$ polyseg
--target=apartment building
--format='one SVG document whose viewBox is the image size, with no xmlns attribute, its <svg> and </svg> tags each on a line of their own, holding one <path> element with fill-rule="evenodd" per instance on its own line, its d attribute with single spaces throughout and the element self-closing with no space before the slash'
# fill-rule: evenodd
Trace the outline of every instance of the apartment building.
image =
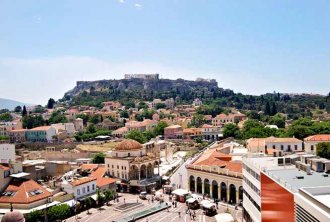
<svg viewBox="0 0 330 222">
<path fill-rule="evenodd" d="M 252 138 L 247 140 L 247 148 L 248 148 L 250 152 L 257 153 L 261 152 L 264 153 L 269 154 L 267 153 L 271 150 L 279 150 L 283 152 L 301 152 L 303 149 L 303 141 L 296 138 L 283 138 L 270 137 L 266 138 Z"/>
<path fill-rule="evenodd" d="M 315 157 L 303 155 L 298 156 L 272 157 L 266 157 L 261 155 L 249 156 L 243 159 L 243 203 L 244 213 L 243 217 L 246 222 L 265 222 L 276 221 L 297 222 L 308 221 L 323 222 L 330 220 L 329 198 L 327 198 L 330 194 L 330 178 L 326 172 L 317 172 L 312 170 L 311 162 Z"/>
</svg>

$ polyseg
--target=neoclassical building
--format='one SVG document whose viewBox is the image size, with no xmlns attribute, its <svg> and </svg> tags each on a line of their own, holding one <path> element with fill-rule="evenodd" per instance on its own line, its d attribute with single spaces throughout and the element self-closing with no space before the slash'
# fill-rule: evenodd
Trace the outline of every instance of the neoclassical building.
<svg viewBox="0 0 330 222">
<path fill-rule="evenodd" d="M 115 149 L 105 158 L 105 162 L 107 173 L 112 177 L 121 179 L 122 183 L 121 184 L 124 190 L 128 189 L 127 190 L 131 192 L 148 191 L 155 187 L 159 185 L 160 179 L 159 173 L 160 153 L 159 146 L 156 146 L 154 142 L 147 143 L 143 145 L 134 140 L 125 139 L 115 147 Z M 155 174 L 155 171 L 158 167 L 157 174 Z"/>
<path fill-rule="evenodd" d="M 242 173 L 242 162 L 232 155 L 223 153 L 224 148 L 213 148 L 205 151 L 202 155 L 189 165 L 186 166 L 188 175 L 188 188 L 191 192 L 204 195 L 208 195 L 209 197 L 233 204 L 239 203 L 243 200 Z"/>
</svg>

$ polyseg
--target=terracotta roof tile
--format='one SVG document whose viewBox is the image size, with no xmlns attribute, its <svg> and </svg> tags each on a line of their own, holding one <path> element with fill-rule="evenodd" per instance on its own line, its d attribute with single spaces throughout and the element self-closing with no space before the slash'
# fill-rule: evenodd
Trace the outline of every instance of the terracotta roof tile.
<svg viewBox="0 0 330 222">
<path fill-rule="evenodd" d="M 70 184 L 74 186 L 78 186 L 92 181 L 96 180 L 96 178 L 90 177 L 85 177 L 83 178 L 71 181 Z"/>
<path fill-rule="evenodd" d="M 45 199 L 52 196 L 52 194 L 43 187 L 34 181 L 32 180 L 20 180 L 18 181 L 12 181 L 0 198 L 0 203 L 5 203 L 22 204 L 26 204 Z M 3 195 L 6 192 L 12 192 L 15 194 L 11 196 L 7 196 Z M 37 191 L 41 193 L 39 194 L 35 194 L 31 192 Z"/>
<path fill-rule="evenodd" d="M 102 187 L 106 185 L 116 183 L 117 179 L 109 178 L 104 177 L 106 170 L 104 166 L 100 167 L 99 167 L 91 173 L 91 177 L 94 178 L 96 178 L 97 182 L 96 180 L 97 187 Z"/>
<path fill-rule="evenodd" d="M 98 168 L 98 164 L 83 164 L 79 167 L 83 170 L 93 170 L 97 168 Z"/>
<path fill-rule="evenodd" d="M 330 141 L 330 134 L 320 134 L 316 135 L 310 136 L 304 139 L 306 141 Z"/>
</svg>

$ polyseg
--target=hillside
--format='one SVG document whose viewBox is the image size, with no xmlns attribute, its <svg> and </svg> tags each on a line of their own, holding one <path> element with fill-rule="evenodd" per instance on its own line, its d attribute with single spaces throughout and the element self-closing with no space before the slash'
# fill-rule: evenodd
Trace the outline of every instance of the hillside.
<svg viewBox="0 0 330 222">
<path fill-rule="evenodd" d="M 287 114 L 292 118 L 297 118 L 301 116 L 311 116 L 313 110 L 325 110 L 330 112 L 330 97 L 321 95 L 303 94 L 268 93 L 260 96 L 250 95 L 244 95 L 228 89 L 219 88 L 218 83 L 214 80 L 207 80 L 201 79 L 194 81 L 179 79 L 175 80 L 165 79 L 158 79 L 158 76 L 147 76 L 142 75 L 143 78 L 127 78 L 119 80 L 80 81 L 79 80 L 73 89 L 66 93 L 64 97 L 61 101 L 66 101 L 71 105 L 88 105 L 101 107 L 102 102 L 114 100 L 127 104 L 135 100 L 151 101 L 154 99 L 166 99 L 171 98 L 175 99 L 177 104 L 191 104 L 194 99 L 199 97 L 205 105 L 198 110 L 198 113 L 215 115 L 226 108 L 235 108 L 244 111 L 262 111 L 269 115 L 279 112 Z"/>
<path fill-rule="evenodd" d="M 17 106 L 22 106 L 26 105 L 27 106 L 32 105 L 30 104 L 21 102 L 13 100 L 0 98 L 0 109 L 2 109 L 15 110 L 13 109 Z"/>
</svg>

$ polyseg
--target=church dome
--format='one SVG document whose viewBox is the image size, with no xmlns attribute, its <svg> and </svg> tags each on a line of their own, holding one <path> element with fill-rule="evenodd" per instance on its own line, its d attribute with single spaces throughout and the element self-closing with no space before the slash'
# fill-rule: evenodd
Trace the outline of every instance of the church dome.
<svg viewBox="0 0 330 222">
<path fill-rule="evenodd" d="M 138 150 L 142 148 L 142 144 L 141 144 L 138 142 L 134 140 L 130 139 L 126 139 L 124 140 L 118 144 L 115 148 L 115 150 L 119 151 L 132 150 Z"/>
</svg>

